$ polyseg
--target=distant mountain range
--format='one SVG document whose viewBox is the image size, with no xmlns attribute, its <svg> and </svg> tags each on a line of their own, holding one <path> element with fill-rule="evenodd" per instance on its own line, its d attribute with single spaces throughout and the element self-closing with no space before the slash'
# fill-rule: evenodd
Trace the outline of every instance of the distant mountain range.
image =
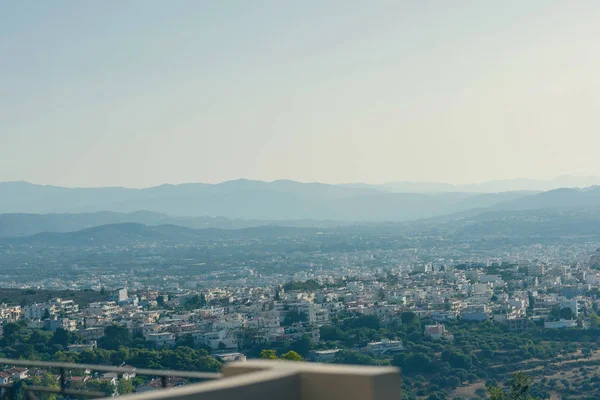
<svg viewBox="0 0 600 400">
<path fill-rule="evenodd" d="M 470 241 L 476 241 L 479 246 L 494 246 L 498 243 L 508 244 L 588 242 L 600 240 L 600 207 L 567 209 L 555 208 L 528 210 L 510 210 L 477 212 L 473 215 L 456 215 L 450 219 L 438 218 L 406 223 L 375 223 L 351 225 L 343 227 L 322 227 L 257 226 L 241 229 L 221 229 L 213 228 L 197 229 L 169 224 L 149 225 L 128 222 L 103 225 L 69 232 L 45 232 L 23 237 L 0 237 L 0 245 L 53 246 L 130 246 L 134 244 L 147 244 L 151 243 L 196 245 L 204 243 L 213 244 L 215 240 L 253 240 L 260 238 L 269 242 L 277 241 L 281 238 L 310 237 L 332 238 L 334 242 L 344 243 L 351 236 L 376 235 L 399 237 L 406 234 L 413 235 L 417 234 L 443 241 L 445 246 L 450 243 L 459 244 Z"/>
<path fill-rule="evenodd" d="M 130 223 L 141 224 L 149 226 L 172 225 L 195 229 L 215 228 L 220 229 L 240 229 L 253 227 L 275 225 L 293 227 L 335 227 L 346 224 L 344 222 L 329 220 L 281 220 L 277 221 L 244 219 L 231 219 L 220 217 L 175 217 L 164 214 L 147 211 L 141 211 L 130 213 L 120 213 L 103 211 L 94 213 L 66 214 L 0 214 L 0 237 L 20 237 L 29 236 L 45 232 L 54 232 L 61 233 L 77 231 L 104 225 Z"/>
<path fill-rule="evenodd" d="M 212 242 L 219 238 L 253 238 L 257 237 L 270 238 L 285 236 L 316 234 L 319 228 L 285 227 L 271 227 L 267 226 L 238 229 L 217 229 L 213 228 L 195 229 L 168 224 L 152 226 L 135 223 L 119 223 L 97 226 L 71 232 L 44 232 L 29 236 L 21 237 L 8 237 L 0 238 L 0 245 L 29 245 L 52 246 L 98 246 L 111 245 L 126 246 L 138 243 L 158 242 L 162 243 L 183 244 L 193 243 L 197 244 L 202 241 Z"/>
<path fill-rule="evenodd" d="M 0 237 L 26 236 L 44 232 L 70 232 L 107 224 L 136 223 L 152 226 L 165 225 L 176 225 L 189 228 L 244 228 L 268 225 L 307 227 L 329 227 L 358 222 L 407 221 L 453 215 L 475 215 L 483 211 L 524 210 L 555 208 L 592 208 L 600 206 L 600 186 L 581 189 L 557 189 L 544 192 L 526 191 L 487 193 L 448 192 L 442 193 L 398 193 L 386 191 L 380 187 L 356 187 L 287 181 L 264 182 L 240 180 L 213 185 L 201 184 L 167 185 L 145 189 L 107 188 L 69 188 L 36 185 L 24 182 L 0 183 Z"/>
<path fill-rule="evenodd" d="M 497 180 L 473 184 L 455 185 L 447 183 L 427 182 L 394 182 L 385 184 L 380 186 L 386 190 L 396 192 L 429 193 L 452 192 L 487 193 L 493 193 L 513 191 L 547 191 L 562 188 L 584 188 L 597 185 L 600 185 L 600 176 L 563 176 L 549 180 L 519 179 Z M 364 187 L 366 185 L 350 185 L 348 186 Z"/>
<path fill-rule="evenodd" d="M 394 193 L 378 188 L 361 188 L 315 183 L 302 183 L 291 181 L 280 181 L 270 182 L 239 180 L 214 185 L 200 184 L 164 185 L 145 189 L 109 188 L 70 188 L 37 185 L 24 182 L 0 183 L 0 213 L 84 213 L 106 211 L 128 213 L 144 210 L 176 216 L 206 217 L 222 217 L 234 219 L 283 220 L 311 219 L 316 220 L 360 221 L 395 221 L 412 220 L 463 211 L 476 207 L 489 207 L 505 201 L 513 200 L 535 193 L 534 191 L 510 192 L 494 194 L 464 193 Z"/>
</svg>

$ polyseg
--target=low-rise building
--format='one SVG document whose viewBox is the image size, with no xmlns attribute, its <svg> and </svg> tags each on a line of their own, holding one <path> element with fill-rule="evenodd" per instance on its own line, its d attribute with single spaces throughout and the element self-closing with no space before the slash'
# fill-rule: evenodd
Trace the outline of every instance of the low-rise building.
<svg viewBox="0 0 600 400">
<path fill-rule="evenodd" d="M 544 323 L 544 327 L 547 329 L 561 329 L 575 327 L 577 326 L 577 321 L 575 320 L 566 320 L 562 319 L 558 321 L 548 321 Z"/>
<path fill-rule="evenodd" d="M 67 346 L 68 351 L 71 352 L 77 353 L 81 353 L 85 351 L 92 351 L 96 349 L 97 347 L 97 342 L 95 341 L 90 341 L 89 343 L 83 344 L 75 344 Z"/>
<path fill-rule="evenodd" d="M 429 337 L 434 340 L 439 340 L 444 339 L 449 340 L 453 340 L 454 337 L 446 331 L 445 325 L 437 323 L 434 325 L 427 325 L 424 332 L 425 336 Z"/>
<path fill-rule="evenodd" d="M 319 362 L 332 362 L 334 361 L 337 354 L 337 353 L 341 351 L 340 349 L 329 349 L 325 350 L 317 350 L 312 352 L 311 355 L 314 361 Z"/>
<path fill-rule="evenodd" d="M 367 344 L 367 351 L 372 353 L 381 355 L 393 353 L 402 351 L 405 349 L 401 340 L 393 340 L 383 339 L 382 341 L 376 342 L 371 342 Z"/>
<path fill-rule="evenodd" d="M 164 332 L 160 333 L 151 333 L 146 335 L 146 340 L 151 343 L 157 348 L 165 347 L 163 346 L 167 345 L 172 346 L 176 342 L 174 334 L 169 332 Z"/>
</svg>

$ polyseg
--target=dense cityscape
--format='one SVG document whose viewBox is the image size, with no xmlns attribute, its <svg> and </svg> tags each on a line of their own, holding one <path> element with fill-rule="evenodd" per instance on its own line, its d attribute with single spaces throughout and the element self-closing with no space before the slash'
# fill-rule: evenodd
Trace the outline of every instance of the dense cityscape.
<svg viewBox="0 0 600 400">
<path fill-rule="evenodd" d="M 532 392 L 539 397 L 583 398 L 580 394 L 600 391 L 596 368 L 600 365 L 599 327 L 600 243 L 595 236 L 564 237 L 561 244 L 553 235 L 525 240 L 518 235 L 498 239 L 495 229 L 472 240 L 448 230 L 448 222 L 427 221 L 406 223 L 354 225 L 331 228 L 260 227 L 234 230 L 210 230 L 203 238 L 172 243 L 178 231 L 170 226 L 171 237 L 157 239 L 144 236 L 146 227 L 129 224 L 103 226 L 56 239 L 49 235 L 3 240 L 0 245 L 2 267 L 0 297 L 1 357 L 19 358 L 204 371 L 218 371 L 222 363 L 257 358 L 279 358 L 317 362 L 368 365 L 394 365 L 404 372 L 404 398 L 451 399 L 487 398 L 489 388 L 507 383 L 513 373 L 525 370 L 532 381 Z M 70 384 L 104 391 L 108 395 L 157 389 L 157 380 L 107 375 L 71 376 Z M 7 368 L 0 376 L 5 384 L 15 380 L 52 381 L 49 371 Z M 459 231 L 474 221 L 459 219 L 451 223 Z M 182 378 L 168 383 L 173 386 L 186 383 Z M 542 223 L 529 215 L 534 224 Z"/>
</svg>

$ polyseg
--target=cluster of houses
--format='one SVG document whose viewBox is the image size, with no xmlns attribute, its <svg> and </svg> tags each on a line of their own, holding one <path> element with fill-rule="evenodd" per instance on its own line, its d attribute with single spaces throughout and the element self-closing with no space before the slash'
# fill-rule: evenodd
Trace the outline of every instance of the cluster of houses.
<svg viewBox="0 0 600 400">
<path fill-rule="evenodd" d="M 599 274 L 591 267 L 554 265 L 535 263 L 524 268 L 516 265 L 505 266 L 500 273 L 489 274 L 490 266 L 421 265 L 410 267 L 399 267 L 347 279 L 342 282 L 327 278 L 318 279 L 318 285 L 296 285 L 312 289 L 284 290 L 283 286 L 258 287 L 234 286 L 200 289 L 183 288 L 164 293 L 157 290 L 143 290 L 130 295 L 126 288 L 116 290 L 112 301 L 93 303 L 80 307 L 71 300 L 56 299 L 23 307 L 0 305 L 0 323 L 24 320 L 30 327 L 54 330 L 60 328 L 78 333 L 85 343 L 69 347 L 70 351 L 80 352 L 94 348 L 96 340 L 103 336 L 105 327 L 115 324 L 125 326 L 134 334 L 141 335 L 156 348 L 175 344 L 178 339 L 185 338 L 216 353 L 233 354 L 253 346 L 289 342 L 308 335 L 315 344 L 320 342 L 320 326 L 331 324 L 330 320 L 341 312 L 376 316 L 384 323 L 399 320 L 402 312 L 410 311 L 421 317 L 428 317 L 436 323 L 426 327 L 424 334 L 435 340 L 452 340 L 452 334 L 446 331 L 444 322 L 459 319 L 476 322 L 493 321 L 506 324 L 511 331 L 528 330 L 534 322 L 551 330 L 587 325 L 586 317 L 595 306 L 594 300 L 586 295 L 600 281 Z M 370 343 L 363 351 L 376 354 L 387 354 L 403 350 L 402 342 L 388 338 L 379 342 Z M 313 355 L 321 362 L 335 356 L 336 350 L 325 350 Z"/>
</svg>

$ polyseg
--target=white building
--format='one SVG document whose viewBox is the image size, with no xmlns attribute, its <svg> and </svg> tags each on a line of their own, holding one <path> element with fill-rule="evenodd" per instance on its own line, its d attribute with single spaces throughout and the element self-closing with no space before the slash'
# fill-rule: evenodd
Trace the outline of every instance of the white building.
<svg viewBox="0 0 600 400">
<path fill-rule="evenodd" d="M 461 311 L 461 319 L 468 321 L 477 321 L 479 322 L 488 320 L 490 318 L 490 314 L 485 304 L 481 304 L 477 305 L 470 305 Z"/>
<path fill-rule="evenodd" d="M 376 342 L 372 342 L 367 344 L 367 351 L 372 353 L 381 355 L 386 354 L 394 353 L 396 352 L 403 351 L 404 347 L 402 341 L 398 340 L 393 340 L 383 339 L 382 341 Z"/>
<path fill-rule="evenodd" d="M 577 321 L 575 320 L 566 320 L 562 319 L 558 321 L 553 321 L 545 322 L 543 326 L 547 329 L 559 329 L 575 327 L 577 326 Z"/>
<path fill-rule="evenodd" d="M 47 316 L 52 316 L 50 309 L 50 305 L 47 303 L 36 303 L 31 305 L 25 306 L 23 310 L 24 314 L 24 319 L 27 321 L 31 321 L 40 320 Z"/>
<path fill-rule="evenodd" d="M 45 318 L 63 315 L 70 315 L 79 311 L 79 306 L 72 300 L 63 300 L 58 298 L 46 303 L 36 303 L 25 307 L 23 311 L 24 313 L 24 319 L 27 321 L 33 321 L 45 319 Z"/>
<path fill-rule="evenodd" d="M 572 310 L 574 316 L 577 317 L 579 314 L 579 310 L 578 303 L 576 299 L 572 299 L 570 300 L 566 298 L 562 297 L 560 304 L 560 309 L 568 308 Z"/>
<path fill-rule="evenodd" d="M 15 322 L 19 320 L 23 317 L 23 309 L 19 306 L 9 306 L 6 304 L 0 304 L 0 322 Z"/>
<path fill-rule="evenodd" d="M 92 351 L 96 349 L 97 347 L 97 342 L 95 341 L 90 341 L 89 343 L 85 344 L 75 344 L 67 346 L 68 351 L 71 352 L 77 353 L 81 353 L 85 351 Z"/>
<path fill-rule="evenodd" d="M 449 334 L 446 330 L 444 324 L 440 324 L 436 323 L 435 325 L 427 325 L 425 328 L 424 334 L 434 340 L 438 340 L 442 339 L 453 340 L 453 335 Z"/>
<path fill-rule="evenodd" d="M 340 349 L 329 349 L 327 350 L 317 350 L 312 353 L 313 355 L 314 360 L 318 362 L 333 362 L 335 359 L 337 353 L 340 352 Z"/>
<path fill-rule="evenodd" d="M 175 345 L 175 334 L 168 332 L 163 332 L 161 333 L 151 333 L 146 335 L 145 337 L 148 342 L 153 343 L 156 348 L 160 348 L 166 345 L 170 346 Z"/>
<path fill-rule="evenodd" d="M 328 310 L 316 305 L 311 304 L 308 310 L 308 322 L 319 325 L 328 324 L 329 322 L 329 315 Z"/>
<path fill-rule="evenodd" d="M 128 293 L 127 288 L 119 288 L 121 289 L 117 289 L 115 293 L 115 298 L 116 298 L 118 303 L 125 302 L 128 300 Z"/>
</svg>

